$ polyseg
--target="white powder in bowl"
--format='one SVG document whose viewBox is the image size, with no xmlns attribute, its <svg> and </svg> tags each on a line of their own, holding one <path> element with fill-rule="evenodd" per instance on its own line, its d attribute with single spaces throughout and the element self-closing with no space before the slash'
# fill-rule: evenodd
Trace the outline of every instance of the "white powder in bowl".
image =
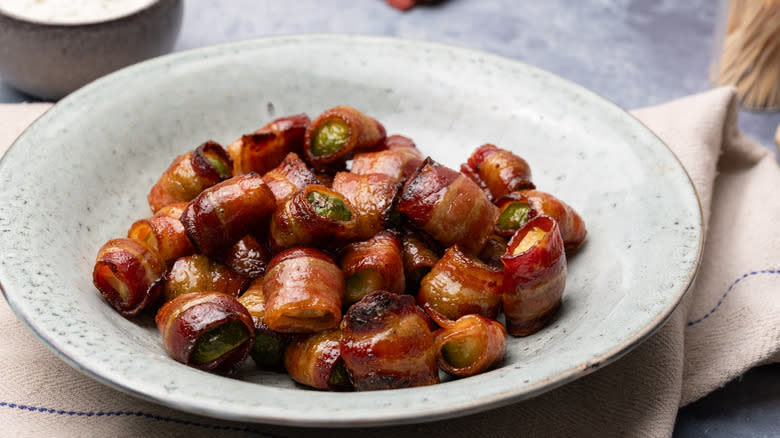
<svg viewBox="0 0 780 438">
<path fill-rule="evenodd" d="M 125 16 L 144 8 L 157 0 L 0 0 L 0 10 L 14 16 L 31 21 L 55 24 L 81 24 L 105 21 Z"/>
</svg>

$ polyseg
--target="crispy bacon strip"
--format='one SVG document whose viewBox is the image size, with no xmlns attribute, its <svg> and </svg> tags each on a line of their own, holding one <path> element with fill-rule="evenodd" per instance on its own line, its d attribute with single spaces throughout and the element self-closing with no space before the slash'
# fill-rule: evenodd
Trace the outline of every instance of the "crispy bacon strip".
<svg viewBox="0 0 780 438">
<path fill-rule="evenodd" d="M 351 169 L 352 173 L 364 175 L 377 173 L 389 176 L 399 182 L 411 176 L 422 164 L 424 157 L 409 138 L 399 135 L 394 135 L 387 137 L 380 151 L 355 154 Z"/>
<path fill-rule="evenodd" d="M 497 200 L 495 204 L 499 207 L 500 212 L 496 227 L 496 233 L 506 236 L 510 236 L 519 228 L 532 218 L 541 215 L 548 215 L 557 221 L 566 251 L 576 250 L 583 242 L 587 234 L 585 223 L 579 214 L 569 205 L 549 193 L 530 189 L 513 192 Z"/>
<path fill-rule="evenodd" d="M 425 238 L 420 234 L 412 230 L 404 229 L 402 236 L 402 240 L 404 252 L 404 270 L 406 282 L 406 292 L 416 295 L 419 289 L 421 281 L 433 268 L 440 258 L 433 242 Z"/>
<path fill-rule="evenodd" d="M 349 106 L 338 106 L 327 110 L 317 117 L 306 131 L 304 143 L 304 158 L 316 169 L 339 166 L 352 157 L 355 152 L 370 150 L 379 146 L 386 136 L 386 132 L 384 126 L 373 118 Z"/>
<path fill-rule="evenodd" d="M 403 250 L 401 241 L 395 233 L 387 230 L 380 232 L 367 241 L 356 242 L 348 245 L 341 250 L 339 264 L 345 276 L 345 292 L 344 301 L 346 305 L 350 305 L 358 301 L 368 294 L 376 290 L 383 290 L 400 294 L 405 291 L 405 279 L 403 265 Z"/>
<path fill-rule="evenodd" d="M 323 170 L 312 169 L 315 174 L 316 178 L 319 180 L 319 184 L 329 188 L 332 188 L 333 181 L 335 177 L 335 174 L 344 169 L 335 168 L 331 169 L 328 169 L 321 169 Z"/>
<path fill-rule="evenodd" d="M 405 148 L 411 148 L 416 149 L 417 147 L 413 140 L 411 138 L 401 135 L 397 134 L 393 134 L 385 138 L 380 147 L 381 150 L 385 150 Z M 420 156 L 421 160 L 424 157 Z"/>
<path fill-rule="evenodd" d="M 269 264 L 263 283 L 263 288 L 266 301 L 265 308 L 265 322 L 271 330 L 286 333 L 310 333 L 337 328 L 342 315 L 341 310 L 344 293 L 344 275 L 333 260 L 320 251 L 312 248 L 291 248 L 276 255 Z"/>
<path fill-rule="evenodd" d="M 273 331 L 265 323 L 265 296 L 263 290 L 263 277 L 254 280 L 247 289 L 238 299 L 241 304 L 245 306 L 253 319 L 255 331 L 255 340 L 249 354 L 255 362 L 258 368 L 270 370 L 282 370 L 284 366 L 284 352 L 291 336 Z"/>
<path fill-rule="evenodd" d="M 245 359 L 254 340 L 255 334 L 251 316 L 244 307 L 233 296 L 211 291 L 206 291 L 182 295 L 164 304 L 159 310 L 155 319 L 166 349 L 173 359 L 190 366 L 208 371 L 232 372 L 239 363 Z"/>
<path fill-rule="evenodd" d="M 154 216 L 168 216 L 179 220 L 184 210 L 188 204 L 188 202 L 178 202 L 169 204 L 157 210 L 154 214 Z"/>
<path fill-rule="evenodd" d="M 197 254 L 180 258 L 175 261 L 167 274 L 163 294 L 164 301 L 169 301 L 179 296 L 187 293 L 207 291 L 217 291 L 235 297 L 245 290 L 250 283 L 250 279 L 240 274 L 228 267 L 202 254 Z"/>
<path fill-rule="evenodd" d="M 251 235 L 246 235 L 227 250 L 222 259 L 226 265 L 238 273 L 251 279 L 261 277 L 265 272 L 266 267 L 272 256 L 268 248 Z"/>
<path fill-rule="evenodd" d="M 479 184 L 484 186 L 495 199 L 517 190 L 535 188 L 531 180 L 532 176 L 529 164 L 522 158 L 507 150 L 499 148 L 492 144 L 485 144 L 475 149 L 468 161 L 461 166 L 461 171 L 474 179 Z"/>
<path fill-rule="evenodd" d="M 151 305 L 156 300 L 166 272 L 166 264 L 160 255 L 155 251 L 134 240 L 127 238 L 117 238 L 109 241 L 102 246 L 98 252 L 93 272 L 93 283 L 107 301 L 118 311 L 125 316 L 133 316 L 143 309 Z"/>
<path fill-rule="evenodd" d="M 493 232 L 493 228 L 498 216 L 498 210 L 474 181 L 462 174 L 437 163 L 429 157 L 403 187 L 398 209 L 417 226 L 429 234 L 446 248 L 457 243 L 467 252 L 478 253 L 483 247 L 487 239 Z"/>
<path fill-rule="evenodd" d="M 505 254 L 507 246 L 507 239 L 494 233 L 487 240 L 481 252 L 479 253 L 478 258 L 490 266 L 502 270 L 504 266 L 499 258 Z"/>
<path fill-rule="evenodd" d="M 195 251 L 186 234 L 184 227 L 179 219 L 166 214 L 155 214 L 154 216 L 137 221 L 128 230 L 127 237 L 137 241 L 150 248 L 157 251 L 167 265 L 169 265 L 178 258 L 187 256 L 193 254 Z"/>
<path fill-rule="evenodd" d="M 280 204 L 272 216 L 270 227 L 270 234 L 272 249 L 277 251 L 286 248 L 297 246 L 319 246 L 328 248 L 342 245 L 346 241 L 354 240 L 356 236 L 357 218 L 354 207 L 343 195 L 321 185 L 309 185 Z"/>
<path fill-rule="evenodd" d="M 147 197 L 148 202 L 153 212 L 157 212 L 161 208 L 169 204 L 179 202 L 188 202 L 197 196 L 200 192 L 209 187 L 232 176 L 233 166 L 231 158 L 222 146 L 212 141 L 207 141 L 199 146 L 194 150 L 175 158 L 153 187 Z"/>
<path fill-rule="evenodd" d="M 455 320 L 467 314 L 479 314 L 494 320 L 498 315 L 502 299 L 502 280 L 503 274 L 500 269 L 494 268 L 487 265 L 474 256 L 468 255 L 457 244 L 446 250 L 444 254 L 429 273 L 422 280 L 417 297 L 418 304 L 422 306 L 426 304 L 436 311 L 450 319 Z"/>
<path fill-rule="evenodd" d="M 310 170 L 297 154 L 290 152 L 278 166 L 263 175 L 263 179 L 266 183 L 273 193 L 277 203 L 280 203 L 293 194 L 312 184 L 321 184 L 316 175 Z"/>
<path fill-rule="evenodd" d="M 526 336 L 534 333 L 546 325 L 560 307 L 565 286 L 567 266 L 563 243 L 557 223 L 552 217 L 541 215 L 532 219 L 515 233 L 508 244 L 507 252 L 502 258 L 504 265 L 503 288 L 503 307 L 506 318 L 508 332 L 514 336 Z"/>
<path fill-rule="evenodd" d="M 241 304 L 245 307 L 255 321 L 259 320 L 263 321 L 265 317 L 265 296 L 263 288 L 263 278 L 257 278 L 252 281 L 242 295 L 238 299 Z"/>
<path fill-rule="evenodd" d="M 252 134 L 245 135 L 227 147 L 227 151 L 233 160 L 235 172 L 238 175 L 254 171 L 262 175 L 271 170 L 282 162 L 285 157 L 291 152 L 300 154 L 302 151 L 305 132 L 312 122 L 306 114 L 299 114 L 274 120 Z"/>
<path fill-rule="evenodd" d="M 439 379 L 434 338 L 427 315 L 414 304 L 414 298 L 409 295 L 400 295 L 385 291 L 377 291 L 370 294 L 349 308 L 341 323 L 342 334 L 340 344 L 342 357 L 357 391 L 402 388 L 429 385 L 438 383 Z"/>
<path fill-rule="evenodd" d="M 356 237 L 363 240 L 369 239 L 377 233 L 386 228 L 395 228 L 400 220 L 396 207 L 398 199 L 400 184 L 387 175 L 377 174 L 358 175 L 353 173 L 340 172 L 335 175 L 332 187 L 333 190 L 341 194 L 354 206 L 357 217 Z"/>
<path fill-rule="evenodd" d="M 275 197 L 260 175 L 255 172 L 231 178 L 205 190 L 189 203 L 182 214 L 181 219 L 188 236 L 195 247 L 205 254 L 217 257 L 243 237 L 255 231 L 264 232 L 269 217 L 276 207 Z"/>
<path fill-rule="evenodd" d="M 437 360 L 441 369 L 450 374 L 460 377 L 471 376 L 485 371 L 503 359 L 506 349 L 506 342 L 507 332 L 503 325 L 499 322 L 483 316 L 474 314 L 465 315 L 455 321 L 450 320 L 429 307 L 425 307 L 426 312 L 441 328 L 434 332 L 437 354 Z"/>
<path fill-rule="evenodd" d="M 287 348 L 284 355 L 285 368 L 292 379 L 301 384 L 323 390 L 347 391 L 353 388 L 340 353 L 340 330 L 335 329 L 294 340 Z"/>
</svg>

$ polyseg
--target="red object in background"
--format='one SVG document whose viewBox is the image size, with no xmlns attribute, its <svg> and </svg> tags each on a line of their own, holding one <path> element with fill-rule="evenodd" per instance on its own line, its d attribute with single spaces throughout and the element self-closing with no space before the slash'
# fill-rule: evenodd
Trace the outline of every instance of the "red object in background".
<svg viewBox="0 0 780 438">
<path fill-rule="evenodd" d="M 387 4 L 397 9 L 402 10 L 409 10 L 415 6 L 419 3 L 429 3 L 433 0 L 386 0 Z"/>
</svg>

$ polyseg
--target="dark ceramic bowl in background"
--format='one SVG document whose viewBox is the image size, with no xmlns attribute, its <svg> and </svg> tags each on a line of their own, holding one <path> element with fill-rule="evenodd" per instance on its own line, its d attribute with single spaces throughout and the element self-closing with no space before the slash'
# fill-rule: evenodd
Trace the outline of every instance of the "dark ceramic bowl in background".
<svg viewBox="0 0 780 438">
<path fill-rule="evenodd" d="M 130 14 L 104 21 L 67 24 L 55 24 L 22 18 L 0 9 L 0 77 L 10 85 L 25 93 L 44 99 L 59 99 L 93 80 L 120 68 L 171 51 L 180 31 L 184 0 L 158 0 L 145 7 Z"/>
</svg>

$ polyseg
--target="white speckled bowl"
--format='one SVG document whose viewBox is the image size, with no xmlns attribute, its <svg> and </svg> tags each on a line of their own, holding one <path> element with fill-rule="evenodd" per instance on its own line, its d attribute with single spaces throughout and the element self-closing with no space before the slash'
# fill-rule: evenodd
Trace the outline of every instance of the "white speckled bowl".
<svg viewBox="0 0 780 438">
<path fill-rule="evenodd" d="M 90 376 L 129 393 L 186 411 L 227 419 L 295 425 L 344 426 L 399 424 L 463 415 L 529 398 L 582 376 L 623 355 L 655 331 L 671 313 L 691 283 L 699 261 L 702 237 L 700 206 L 687 174 L 666 146 L 633 117 L 589 91 L 536 68 L 488 54 L 429 43 L 384 38 L 330 35 L 278 37 L 206 48 L 167 56 L 131 67 L 94 82 L 58 103 L 20 137 L 0 163 L 0 283 L 12 308 L 40 338 L 67 361 Z M 150 214 L 145 195 L 173 157 L 210 138 L 226 144 L 276 117 L 305 111 L 311 116 L 338 104 L 352 105 L 383 121 L 389 133 L 406 133 L 426 152 L 449 166 L 457 167 L 475 147 L 488 141 L 512 149 L 530 161 L 538 188 L 554 193 L 580 210 L 590 232 L 585 247 L 569 260 L 569 274 L 562 310 L 549 327 L 530 337 L 509 340 L 508 354 L 499 368 L 477 376 L 428 387 L 365 393 L 328 393 L 302 389 L 282 375 L 244 368 L 236 380 L 209 374 L 179 364 L 167 356 L 151 318 L 125 319 L 108 307 L 90 281 L 95 254 L 104 241 L 124 234 L 132 221 Z"/>
<path fill-rule="evenodd" d="M 157 0 L 142 9 L 104 21 L 62 24 L 55 24 L 23 18 L 0 7 L 0 77 L 10 85 L 28 94 L 44 99 L 58 99 L 93 80 L 123 67 L 171 51 L 179 34 L 184 4 L 183 0 Z"/>
</svg>

